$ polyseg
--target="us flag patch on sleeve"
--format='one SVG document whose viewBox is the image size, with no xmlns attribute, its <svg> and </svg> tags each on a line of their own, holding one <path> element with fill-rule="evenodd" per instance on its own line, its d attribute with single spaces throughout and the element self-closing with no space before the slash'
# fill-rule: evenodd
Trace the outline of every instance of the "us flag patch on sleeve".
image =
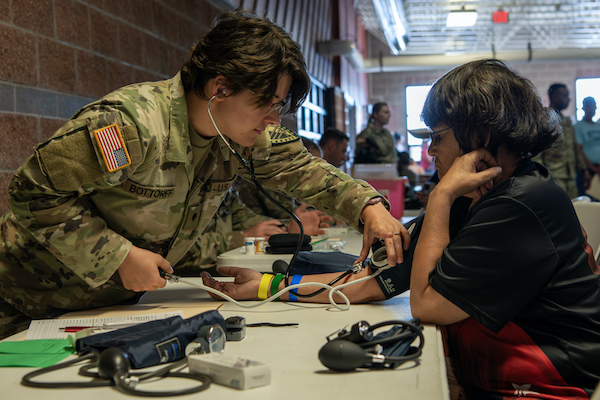
<svg viewBox="0 0 600 400">
<path fill-rule="evenodd" d="M 130 156 L 126 148 L 117 124 L 112 125 L 93 131 L 107 168 L 110 173 L 126 167 L 131 164 Z"/>
</svg>

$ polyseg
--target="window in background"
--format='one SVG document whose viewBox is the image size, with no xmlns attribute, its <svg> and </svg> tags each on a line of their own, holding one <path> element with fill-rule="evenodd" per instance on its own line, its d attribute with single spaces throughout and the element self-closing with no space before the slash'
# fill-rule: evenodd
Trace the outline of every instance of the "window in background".
<svg viewBox="0 0 600 400">
<path fill-rule="evenodd" d="M 433 85 L 421 85 L 417 86 L 407 86 L 405 91 L 407 123 L 407 130 L 420 129 L 426 128 L 425 124 L 420 119 L 423 106 L 428 93 L 432 86 Z M 417 162 L 421 161 L 421 153 L 423 140 L 415 137 L 407 131 L 407 141 L 410 151 L 410 155 L 413 160 Z"/>
<path fill-rule="evenodd" d="M 582 107 L 583 99 L 587 97 L 594 97 L 597 104 L 600 104 L 600 78 L 583 78 L 575 80 L 575 93 L 576 117 L 578 122 L 583 118 L 584 114 Z M 593 120 L 597 120 L 599 115 L 598 116 L 598 112 Z"/>
<path fill-rule="evenodd" d="M 298 134 L 306 137 L 314 141 L 318 141 L 325 130 L 325 120 L 327 113 L 325 109 L 325 102 L 324 98 L 325 86 L 311 76 L 311 89 L 306 100 L 297 112 L 298 130 Z"/>
</svg>

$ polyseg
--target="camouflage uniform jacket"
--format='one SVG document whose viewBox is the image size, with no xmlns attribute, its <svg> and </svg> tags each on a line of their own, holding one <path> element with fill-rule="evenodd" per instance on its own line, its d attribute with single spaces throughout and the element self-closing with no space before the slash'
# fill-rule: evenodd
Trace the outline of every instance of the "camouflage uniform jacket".
<svg viewBox="0 0 600 400">
<path fill-rule="evenodd" d="M 208 269 L 216 266 L 218 256 L 225 252 L 244 245 L 244 231 L 261 222 L 272 219 L 270 217 L 257 214 L 241 201 L 236 190 L 232 188 L 202 234 L 189 251 L 174 267 L 177 275 L 198 276 L 201 269 Z"/>
<path fill-rule="evenodd" d="M 551 171 L 553 178 L 558 179 L 572 180 L 575 181 L 577 171 L 585 170 L 586 166 L 582 156 L 576 145 L 575 131 L 570 118 L 561 115 L 561 123 L 563 134 L 562 139 L 560 139 L 556 146 L 537 155 L 533 160 L 543 165 Z"/>
<path fill-rule="evenodd" d="M 239 172 L 245 173 L 221 138 L 213 140 L 209 151 L 195 174 L 190 141 L 185 93 L 179 75 L 161 82 L 135 84 L 122 88 L 83 108 L 49 140 L 36 146 L 35 153 L 15 174 L 9 188 L 10 212 L 0 218 L 0 296 L 17 309 L 33 318 L 53 317 L 67 311 L 105 306 L 136 299 L 139 295 L 124 288 L 117 270 L 133 245 L 158 253 L 174 265 L 189 251 L 213 216 Z M 256 176 L 269 188 L 285 192 L 342 219 L 357 228 L 360 213 L 366 202 L 379 194 L 364 182 L 355 180 L 325 162 L 312 161 L 296 134 L 278 125 L 263 132 L 251 149 L 231 143 L 245 158 L 253 157 Z M 104 150 L 94 132 L 116 123 L 130 158 L 130 164 L 110 172 Z"/>
<path fill-rule="evenodd" d="M 282 221 L 286 220 L 290 220 L 290 215 L 266 197 L 264 193 L 258 189 L 254 183 L 239 177 L 234 184 L 235 189 L 239 192 L 239 196 L 245 204 L 257 214 L 265 215 Z M 268 194 L 275 200 L 288 210 L 293 212 L 301 205 L 298 201 L 279 192 L 272 191 L 267 189 Z"/>
<path fill-rule="evenodd" d="M 373 156 L 374 160 L 368 160 L 372 163 L 386 163 L 397 164 L 397 159 L 396 150 L 393 135 L 386 129 L 378 130 L 373 123 L 368 123 L 366 128 L 357 136 L 356 143 L 356 153 L 357 155 L 362 152 L 368 147 Z"/>
</svg>

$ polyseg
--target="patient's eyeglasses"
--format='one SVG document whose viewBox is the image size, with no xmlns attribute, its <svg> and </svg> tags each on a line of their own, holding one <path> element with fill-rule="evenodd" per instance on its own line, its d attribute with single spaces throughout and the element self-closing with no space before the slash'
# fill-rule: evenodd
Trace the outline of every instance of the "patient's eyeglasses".
<svg viewBox="0 0 600 400">
<path fill-rule="evenodd" d="M 270 102 L 267 104 L 268 110 L 268 115 L 272 112 L 278 112 L 282 109 L 287 105 L 287 101 L 288 100 L 284 99 L 277 103 Z M 249 89 L 247 89 L 251 94 L 257 97 L 259 97 L 257 93 Z"/>
<path fill-rule="evenodd" d="M 440 135 L 440 132 L 441 133 L 448 130 L 452 128 L 453 127 L 448 127 L 437 131 L 433 131 L 429 133 L 430 138 L 432 147 L 433 146 L 437 146 L 441 140 L 441 139 L 443 135 Z"/>
</svg>

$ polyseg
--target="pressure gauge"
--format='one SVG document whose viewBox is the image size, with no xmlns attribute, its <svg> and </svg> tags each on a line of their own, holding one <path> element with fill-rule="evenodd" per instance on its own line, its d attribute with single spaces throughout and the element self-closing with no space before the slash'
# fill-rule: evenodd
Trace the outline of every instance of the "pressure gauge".
<svg viewBox="0 0 600 400">
<path fill-rule="evenodd" d="M 217 324 L 213 325 L 207 325 L 203 326 L 199 329 L 197 338 L 195 339 L 186 346 L 185 352 L 186 356 L 194 354 L 215 353 L 223 353 L 226 340 L 226 336 L 225 332 L 221 326 Z"/>
</svg>

